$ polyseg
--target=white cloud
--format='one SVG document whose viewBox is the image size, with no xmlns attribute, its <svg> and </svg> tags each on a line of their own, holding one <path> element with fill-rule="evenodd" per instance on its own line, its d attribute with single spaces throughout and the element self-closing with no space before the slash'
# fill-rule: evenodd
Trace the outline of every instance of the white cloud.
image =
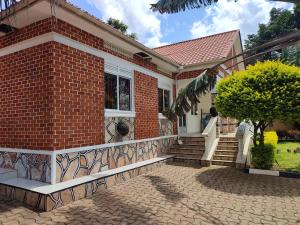
<svg viewBox="0 0 300 225">
<path fill-rule="evenodd" d="M 270 10 L 274 7 L 283 8 L 290 8 L 291 4 L 284 3 L 280 2 L 272 2 L 265 0 L 240 0 L 236 2 L 231 0 L 219 0 L 217 4 L 209 8 L 205 9 L 205 17 L 200 21 L 195 21 L 192 26 L 190 30 L 192 37 L 195 38 L 212 34 L 223 32 L 230 30 L 239 29 L 241 30 L 242 38 L 244 41 L 248 34 L 256 33 L 258 28 L 258 23 L 264 23 L 268 22 L 269 18 L 269 14 Z"/>
<path fill-rule="evenodd" d="M 167 44 L 160 41 L 163 36 L 161 30 L 161 22 L 158 17 L 158 14 L 151 12 L 150 7 L 150 3 L 153 3 L 153 0 L 86 0 L 91 4 L 95 6 L 102 14 L 102 19 L 105 21 L 110 17 L 116 18 L 121 20 L 129 26 L 129 32 L 133 32 L 137 34 L 139 41 L 143 43 L 149 47 L 155 47 Z"/>
</svg>

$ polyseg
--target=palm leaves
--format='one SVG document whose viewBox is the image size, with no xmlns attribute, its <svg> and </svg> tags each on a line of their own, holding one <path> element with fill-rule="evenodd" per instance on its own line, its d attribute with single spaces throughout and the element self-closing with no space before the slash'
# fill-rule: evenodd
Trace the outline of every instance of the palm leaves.
<svg viewBox="0 0 300 225">
<path fill-rule="evenodd" d="M 181 89 L 178 95 L 178 96 L 172 105 L 170 109 L 163 113 L 168 119 L 172 120 L 176 118 L 176 116 L 182 116 L 191 109 L 192 105 L 199 103 L 199 96 L 204 95 L 209 91 L 213 89 L 216 83 L 216 74 L 218 73 L 215 67 L 206 70 L 203 72 L 183 89 Z"/>
<path fill-rule="evenodd" d="M 11 13 L 15 8 L 14 6 L 19 2 L 16 0 L 0 0 L 0 19 L 1 19 L 6 15 Z"/>
<path fill-rule="evenodd" d="M 151 9 L 154 11 L 158 11 L 161 13 L 176 13 L 181 11 L 185 11 L 187 9 L 199 8 L 207 6 L 218 2 L 218 0 L 160 0 L 156 3 L 151 5 Z M 273 1 L 278 1 L 292 3 L 300 3 L 300 0 L 270 0 Z"/>
<path fill-rule="evenodd" d="M 161 0 L 155 4 L 151 4 L 151 9 L 154 11 L 158 11 L 161 13 L 176 13 L 180 11 L 184 11 L 187 9 L 199 8 L 205 6 L 210 5 L 218 1 L 219 0 Z"/>
</svg>

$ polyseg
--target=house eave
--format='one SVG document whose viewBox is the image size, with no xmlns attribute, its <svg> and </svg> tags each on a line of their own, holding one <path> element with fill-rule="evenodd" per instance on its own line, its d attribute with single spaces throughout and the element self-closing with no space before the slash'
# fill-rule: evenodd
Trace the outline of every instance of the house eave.
<svg viewBox="0 0 300 225">
<path fill-rule="evenodd" d="M 94 25 L 100 29 L 103 30 L 111 35 L 115 36 L 115 37 L 141 51 L 146 53 L 150 56 L 156 61 L 155 63 L 160 61 L 169 68 L 170 72 L 177 72 L 180 65 L 174 61 L 166 57 L 159 54 L 150 48 L 149 48 L 135 40 L 123 34 L 119 31 L 113 28 L 105 23 L 83 11 L 82 10 L 63 0 L 56 0 L 56 9 L 58 13 L 52 14 L 51 9 L 49 7 L 48 18 L 52 15 L 56 16 L 60 19 L 61 12 L 60 8 L 79 17 L 84 20 Z M 24 10 L 26 10 L 35 5 L 42 2 L 48 2 L 50 5 L 50 0 L 29 0 L 23 1 L 18 3 L 15 7 L 13 11 L 7 12 L 7 16 L 4 16 L 0 22 L 5 22 L 12 18 L 13 14 L 17 14 Z M 1 37 L 6 34 L 0 34 Z M 85 29 L 83 26 L 81 29 Z M 163 67 L 163 65 L 157 65 Z"/>
</svg>

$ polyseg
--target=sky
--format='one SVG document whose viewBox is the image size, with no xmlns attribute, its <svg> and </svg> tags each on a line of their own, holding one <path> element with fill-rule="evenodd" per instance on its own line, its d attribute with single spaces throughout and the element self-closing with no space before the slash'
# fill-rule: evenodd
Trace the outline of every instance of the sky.
<svg viewBox="0 0 300 225">
<path fill-rule="evenodd" d="M 69 0 L 70 2 L 93 15 L 104 21 L 111 17 L 121 20 L 129 26 L 129 32 L 137 33 L 138 41 L 151 48 L 186 40 L 197 38 L 213 34 L 236 29 L 240 29 L 242 37 L 242 41 L 246 39 L 248 34 L 252 34 L 257 32 L 259 23 L 267 23 L 269 19 L 269 12 L 273 7 L 280 8 L 292 9 L 293 5 L 291 4 L 279 2 L 273 2 L 266 0 L 234 0 L 219 0 L 217 4 L 205 8 L 188 10 L 187 11 L 174 14 L 164 14 L 162 15 L 157 12 L 152 12 L 149 5 L 157 0 Z"/>
</svg>

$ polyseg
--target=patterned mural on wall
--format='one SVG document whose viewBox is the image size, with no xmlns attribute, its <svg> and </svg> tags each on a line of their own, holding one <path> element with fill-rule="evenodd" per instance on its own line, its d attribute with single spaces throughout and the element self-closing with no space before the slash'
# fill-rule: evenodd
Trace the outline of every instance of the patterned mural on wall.
<svg viewBox="0 0 300 225">
<path fill-rule="evenodd" d="M 61 182 L 84 176 L 124 166 L 156 157 L 165 154 L 170 147 L 174 142 L 175 138 L 165 138 L 161 139 L 123 145 L 102 149 L 97 149 L 86 151 L 62 154 L 58 154 L 56 158 L 56 181 Z"/>
<path fill-rule="evenodd" d="M 134 118 L 116 117 L 107 117 L 109 118 L 105 118 L 105 143 L 112 143 L 126 141 L 130 140 L 134 140 Z M 124 122 L 128 125 L 129 129 L 129 133 L 125 136 L 122 136 L 117 132 L 116 127 L 118 123 L 118 122 L 122 121 Z"/>
<path fill-rule="evenodd" d="M 8 152 L 0 151 L 0 168 L 14 169 L 17 170 L 17 174 L 19 178 L 23 178 L 33 180 L 49 183 L 51 182 L 51 155 L 32 154 L 24 153 Z"/>
<path fill-rule="evenodd" d="M 160 136 L 166 136 L 173 135 L 173 124 L 170 120 L 166 119 L 160 119 L 159 122 L 160 132 Z"/>
</svg>

